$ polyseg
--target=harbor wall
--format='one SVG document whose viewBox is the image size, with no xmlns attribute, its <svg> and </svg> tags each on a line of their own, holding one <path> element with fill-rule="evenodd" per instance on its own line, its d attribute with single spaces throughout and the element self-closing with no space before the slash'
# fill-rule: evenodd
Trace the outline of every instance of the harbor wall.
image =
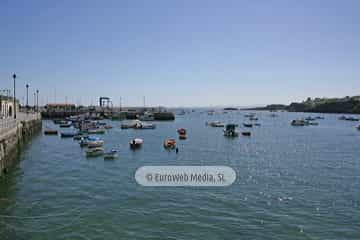
<svg viewBox="0 0 360 240">
<path fill-rule="evenodd" d="M 33 116 L 28 119 L 14 120 L 11 126 L 6 129 L 1 129 L 0 142 L 0 176 L 4 175 L 9 169 L 15 161 L 18 153 L 20 152 L 23 145 L 28 140 L 33 136 L 40 132 L 42 128 L 42 124 L 40 115 L 36 116 Z"/>
</svg>

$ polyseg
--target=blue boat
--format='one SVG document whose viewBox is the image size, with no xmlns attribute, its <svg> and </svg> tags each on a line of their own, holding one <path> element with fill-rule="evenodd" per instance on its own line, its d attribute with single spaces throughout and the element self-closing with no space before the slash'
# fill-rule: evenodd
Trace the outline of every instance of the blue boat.
<svg viewBox="0 0 360 240">
<path fill-rule="evenodd" d="M 75 133 L 73 132 L 62 132 L 61 135 L 62 138 L 73 138 L 75 135 Z"/>
</svg>

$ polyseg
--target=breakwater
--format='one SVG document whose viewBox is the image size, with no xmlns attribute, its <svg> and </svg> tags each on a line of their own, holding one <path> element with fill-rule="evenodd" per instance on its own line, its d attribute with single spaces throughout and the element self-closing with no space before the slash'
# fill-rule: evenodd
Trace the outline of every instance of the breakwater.
<svg viewBox="0 0 360 240">
<path fill-rule="evenodd" d="M 28 114 L 22 113 L 18 113 L 18 119 L 2 119 L 0 123 L 0 176 L 7 172 L 9 168 L 12 164 L 16 158 L 16 156 L 19 152 L 24 142 L 34 135 L 41 131 L 42 125 L 41 118 L 40 114 L 34 113 Z"/>
</svg>

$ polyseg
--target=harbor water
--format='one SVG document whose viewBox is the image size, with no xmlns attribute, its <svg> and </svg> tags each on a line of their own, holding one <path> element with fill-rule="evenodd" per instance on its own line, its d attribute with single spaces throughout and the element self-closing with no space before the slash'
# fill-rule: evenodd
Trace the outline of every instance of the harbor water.
<svg viewBox="0 0 360 240">
<path fill-rule="evenodd" d="M 206 126 L 204 122 L 219 120 L 226 123 L 237 123 L 243 131 L 242 123 L 248 121 L 242 112 L 215 113 L 211 115 L 197 111 L 176 117 L 175 121 L 157 122 L 154 130 L 119 129 L 121 122 L 105 120 L 115 127 L 100 136 L 105 140 L 105 150 L 118 149 L 119 159 L 106 161 L 102 157 L 86 158 L 84 149 L 73 139 L 39 135 L 26 144 L 15 165 L 0 182 L 0 240 L 15 239 L 178 239 L 343 239 L 360 239 L 360 132 L 355 127 L 358 123 L 338 120 L 339 114 L 320 114 L 326 118 L 319 121 L 319 126 L 292 127 L 290 123 L 292 119 L 319 114 L 291 113 L 279 112 L 277 117 L 271 117 L 269 112 L 256 112 L 261 126 L 245 129 L 252 132 L 250 137 L 227 138 L 223 136 L 223 129 Z M 237 179 L 230 187 L 144 187 L 136 183 L 134 175 L 138 167 L 151 165 L 218 165 L 229 166 L 236 171 Z M 179 152 L 164 150 L 163 143 L 166 138 L 177 138 L 177 128 L 187 128 L 187 140 L 177 140 Z M 135 151 L 129 149 L 129 141 L 137 136 L 145 141 L 142 147 Z M 43 120 L 43 127 L 58 127 L 48 120 Z"/>
</svg>

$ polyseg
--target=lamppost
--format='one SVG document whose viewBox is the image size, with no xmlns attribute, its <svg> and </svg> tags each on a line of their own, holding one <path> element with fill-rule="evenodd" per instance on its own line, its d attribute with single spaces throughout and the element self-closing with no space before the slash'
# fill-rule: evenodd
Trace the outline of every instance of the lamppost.
<svg viewBox="0 0 360 240">
<path fill-rule="evenodd" d="M 39 111 L 39 107 L 38 98 L 39 90 L 36 90 L 36 95 L 37 93 L 36 98 L 36 107 L 38 113 Z"/>
<path fill-rule="evenodd" d="M 28 92 L 29 84 L 26 84 L 26 109 L 28 112 L 28 106 L 29 108 L 28 101 Z"/>
<path fill-rule="evenodd" d="M 14 94 L 13 98 L 14 96 L 13 103 L 14 115 L 14 119 L 16 119 L 16 77 L 17 77 L 15 73 L 13 75 L 13 80 L 14 88 L 13 92 Z"/>
<path fill-rule="evenodd" d="M 33 94 L 34 96 L 34 100 L 33 98 L 34 102 L 34 103 L 33 107 L 35 113 L 36 105 L 36 92 L 34 92 Z"/>
</svg>

